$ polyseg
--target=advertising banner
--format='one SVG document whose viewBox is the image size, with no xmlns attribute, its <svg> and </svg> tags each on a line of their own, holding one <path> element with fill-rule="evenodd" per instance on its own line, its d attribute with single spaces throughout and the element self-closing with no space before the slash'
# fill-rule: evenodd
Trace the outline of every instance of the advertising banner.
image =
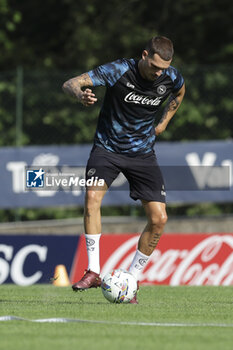
<svg viewBox="0 0 233 350">
<path fill-rule="evenodd" d="M 163 234 L 156 249 L 153 253 L 148 264 L 142 271 L 140 278 L 140 284 L 179 286 L 177 285 L 211 285 L 215 286 L 222 285 L 226 286 L 233 285 L 233 234 Z M 133 259 L 139 236 L 138 234 L 123 234 L 119 235 L 115 234 L 110 235 L 101 235 L 101 251 L 100 249 L 101 273 L 102 276 L 113 269 L 120 268 L 128 269 Z M 71 273 L 71 279 L 73 283 L 77 281 L 83 276 L 83 272 L 87 267 L 87 256 L 84 236 L 82 236 L 79 243 L 75 257 Z"/>
<path fill-rule="evenodd" d="M 0 189 L 1 193 L 0 202 L 0 208 L 7 208 L 28 207 L 33 208 L 42 207 L 72 205 L 82 206 L 84 201 L 85 183 L 85 168 L 92 145 L 75 145 L 73 146 L 35 146 L 15 148 L 8 147 L 0 149 Z M 227 202 L 233 202 L 233 141 L 210 141 L 208 142 L 157 142 L 154 149 L 164 178 L 167 203 Z M 113 183 L 103 200 L 103 205 L 134 205 L 141 202 L 132 200 L 129 195 L 129 185 L 122 172 Z M 93 180 L 98 181 L 94 176 Z"/>
<path fill-rule="evenodd" d="M 68 271 L 70 271 L 78 242 L 80 237 L 78 236 L 45 236 L 39 235 L 35 236 L 23 235 L 0 235 L 0 284 L 7 283 L 12 283 L 23 286 L 27 286 L 37 283 L 52 283 L 56 266 L 60 264 L 65 265 Z"/>
<path fill-rule="evenodd" d="M 159 285 L 169 285 L 173 286 L 182 285 L 221 285 L 226 286 L 233 285 L 233 234 L 164 234 L 161 238 L 157 248 L 153 253 L 148 264 L 141 272 L 140 279 L 140 284 Z M 38 283 L 53 283 L 56 265 L 65 265 L 71 284 L 81 279 L 88 264 L 85 240 L 85 236 L 47 236 L 43 235 L 31 236 L 27 235 L 13 236 L 1 235 L 0 240 L 0 284 L 9 283 L 26 286 Z M 102 234 L 100 244 L 100 252 L 101 274 L 102 278 L 108 272 L 116 268 L 128 269 L 133 259 L 139 236 L 138 234 Z"/>
</svg>

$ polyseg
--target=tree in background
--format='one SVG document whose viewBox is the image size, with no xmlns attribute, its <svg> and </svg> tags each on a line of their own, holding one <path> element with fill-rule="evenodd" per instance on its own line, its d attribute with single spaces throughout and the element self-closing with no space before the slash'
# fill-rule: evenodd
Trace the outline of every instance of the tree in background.
<svg viewBox="0 0 233 350">
<path fill-rule="evenodd" d="M 23 67 L 23 130 L 22 145 L 41 144 L 56 144 L 89 143 L 93 139 L 98 113 L 99 105 L 87 110 L 73 100 L 68 102 L 61 89 L 62 83 L 70 77 L 93 68 L 98 65 L 122 57 L 135 57 L 140 56 L 144 43 L 151 37 L 158 34 L 170 37 L 175 43 L 175 58 L 174 65 L 178 66 L 186 80 L 187 91 L 183 104 L 167 130 L 160 139 L 169 141 L 180 140 L 223 139 L 232 138 L 233 132 L 232 116 L 233 112 L 233 104 L 232 100 L 233 84 L 231 77 L 233 73 L 233 28 L 232 24 L 233 12 L 232 0 L 176 0 L 143 0 L 110 0 L 105 2 L 101 0 L 48 0 L 44 2 L 37 0 L 0 0 L 0 43 L 1 47 L 0 64 L 0 146 L 15 146 L 15 98 L 17 91 L 16 85 L 17 77 L 16 70 L 18 66 Z M 32 215 L 34 219 L 38 217 L 38 211 Z M 103 94 L 98 90 L 100 101 Z M 179 214 L 184 214 L 183 208 Z"/>
<path fill-rule="evenodd" d="M 48 0 L 42 4 L 39 0 L 30 1 L 26 0 L 1 0 L 0 5 L 1 24 L 0 41 L 4 49 L 0 59 L 1 69 L 13 68 L 19 64 L 29 68 L 40 68 L 44 67 L 60 69 L 70 69 L 87 70 L 103 62 L 125 56 L 130 57 L 140 53 L 146 40 L 156 34 L 163 34 L 169 36 L 175 43 L 177 61 L 186 64 L 204 64 L 231 63 L 233 54 L 233 29 L 232 25 L 233 7 L 231 0 L 216 1 L 212 0 L 174 0 L 147 0 L 143 1 L 137 0 L 110 0 L 106 2 L 99 0 Z"/>
</svg>

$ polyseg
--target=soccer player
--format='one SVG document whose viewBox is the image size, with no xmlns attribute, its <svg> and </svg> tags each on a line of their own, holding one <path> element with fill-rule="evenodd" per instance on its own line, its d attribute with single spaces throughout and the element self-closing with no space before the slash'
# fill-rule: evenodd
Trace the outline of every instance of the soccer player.
<svg viewBox="0 0 233 350">
<path fill-rule="evenodd" d="M 88 72 L 67 81 L 63 84 L 64 92 L 74 97 L 82 104 L 88 107 L 93 105 L 98 100 L 90 87 L 102 86 L 106 87 L 105 97 L 100 112 L 92 150 L 86 168 L 86 179 L 94 176 L 104 180 L 104 184 L 101 188 L 97 186 L 88 187 L 86 191 L 84 222 L 86 242 L 88 257 L 88 267 L 81 280 L 72 286 L 74 291 L 101 286 L 99 255 L 99 242 L 101 234 L 101 217 L 100 210 L 102 200 L 106 192 L 121 171 L 129 182 L 131 199 L 140 200 L 145 210 L 148 222 L 138 241 L 138 246 L 129 271 L 138 279 L 140 272 L 147 264 L 150 256 L 156 247 L 163 231 L 167 219 L 165 199 L 166 195 L 163 178 L 157 162 L 154 147 L 156 137 L 163 132 L 181 104 L 185 91 L 184 79 L 177 69 L 171 66 L 174 51 L 171 40 L 163 36 L 155 36 L 147 43 L 140 59 L 119 59 L 113 62 L 102 65 Z M 160 107 L 165 100 L 167 101 L 161 118 L 155 127 L 155 118 Z M 137 296 L 130 303 L 137 304 Z"/>
</svg>

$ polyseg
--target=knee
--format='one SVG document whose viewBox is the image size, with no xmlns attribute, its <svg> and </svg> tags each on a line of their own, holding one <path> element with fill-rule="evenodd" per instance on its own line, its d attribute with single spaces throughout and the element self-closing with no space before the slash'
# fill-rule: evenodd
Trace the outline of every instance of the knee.
<svg viewBox="0 0 233 350">
<path fill-rule="evenodd" d="M 86 210 L 90 210 L 97 209 L 101 206 L 101 203 L 102 199 L 98 191 L 93 190 L 89 190 L 86 192 L 85 205 Z"/>
<path fill-rule="evenodd" d="M 166 212 L 158 212 L 160 213 L 156 213 L 152 215 L 149 219 L 149 224 L 154 227 L 162 228 L 164 227 L 166 223 L 168 218 Z"/>
</svg>

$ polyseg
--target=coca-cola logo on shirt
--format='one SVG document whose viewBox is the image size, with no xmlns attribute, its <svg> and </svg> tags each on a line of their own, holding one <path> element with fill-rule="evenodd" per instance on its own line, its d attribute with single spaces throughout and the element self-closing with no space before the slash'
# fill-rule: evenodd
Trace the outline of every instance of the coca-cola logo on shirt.
<svg viewBox="0 0 233 350">
<path fill-rule="evenodd" d="M 124 99 L 125 102 L 130 103 L 145 105 L 156 106 L 158 106 L 161 102 L 162 97 L 157 97 L 154 99 L 149 96 L 141 95 L 137 94 L 133 91 L 132 91 L 126 95 Z"/>
</svg>

